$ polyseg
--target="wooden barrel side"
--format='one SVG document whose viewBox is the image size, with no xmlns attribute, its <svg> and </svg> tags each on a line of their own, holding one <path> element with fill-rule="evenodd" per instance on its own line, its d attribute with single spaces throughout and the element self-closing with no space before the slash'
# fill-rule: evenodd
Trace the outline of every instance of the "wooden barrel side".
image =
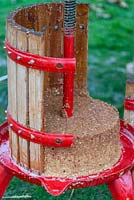
<svg viewBox="0 0 134 200">
<path fill-rule="evenodd" d="M 63 4 L 51 3 L 53 4 L 41 4 L 21 9 L 11 14 L 7 20 L 7 39 L 9 43 L 20 50 L 42 56 L 60 57 L 64 57 L 63 30 Z M 28 69 L 14 62 L 8 58 L 8 103 L 9 111 L 14 119 L 25 126 L 45 132 L 45 122 L 47 113 L 45 111 L 45 104 L 47 104 L 47 90 L 51 91 L 51 95 L 62 95 L 63 78 L 63 74 L 49 73 L 32 69 Z M 41 173 L 45 171 L 45 162 L 48 162 L 50 148 L 44 147 L 40 145 L 29 142 L 19 137 L 10 129 L 10 145 L 13 159 L 22 166 L 28 169 Z M 77 11 L 76 35 L 75 44 L 76 48 L 75 51 L 77 62 L 77 68 L 75 82 L 76 89 L 86 89 L 87 57 L 87 48 L 88 42 L 87 38 L 88 20 L 88 4 L 77 4 Z"/>
<path fill-rule="evenodd" d="M 46 42 L 49 43 L 49 47 L 47 51 L 44 55 L 48 56 L 57 57 L 64 57 L 64 53 L 63 30 L 63 20 L 64 16 L 63 9 L 63 4 L 61 3 L 46 3 L 44 4 L 39 4 L 31 6 L 16 10 L 17 11 L 13 13 L 12 19 L 13 18 L 18 27 L 22 28 L 23 27 L 25 31 L 34 32 L 32 31 L 44 33 L 44 35 L 46 31 L 49 34 L 45 34 L 48 36 Z M 88 55 L 88 20 L 89 8 L 89 4 L 81 3 L 76 5 L 76 23 L 75 46 L 75 54 L 77 62 L 77 69 L 75 79 L 75 84 L 76 88 L 82 89 L 87 87 L 87 77 Z M 59 86 L 63 84 L 63 74 L 58 74 L 49 73 L 49 86 L 52 88 L 59 88 Z"/>
</svg>

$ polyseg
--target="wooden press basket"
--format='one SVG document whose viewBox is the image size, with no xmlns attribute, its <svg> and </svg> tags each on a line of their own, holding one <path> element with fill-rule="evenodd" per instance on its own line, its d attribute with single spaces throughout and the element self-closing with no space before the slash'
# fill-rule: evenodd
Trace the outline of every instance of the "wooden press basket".
<svg viewBox="0 0 134 200">
<path fill-rule="evenodd" d="M 59 3 L 55 3 L 47 4 L 45 3 L 19 9 L 12 13 L 7 18 L 7 26 L 6 41 L 13 47 L 22 51 L 42 56 L 55 57 L 64 57 L 63 26 L 63 4 Z M 10 59 L 10 52 L 8 52 L 8 111 L 14 120 L 27 127 L 40 131 L 45 132 L 44 126 L 46 114 L 44 110 L 45 98 L 46 90 L 49 88 L 54 94 L 54 91 L 62 87 L 63 83 L 63 73 L 52 73 L 29 68 L 19 64 Z M 13 131 L 10 126 L 10 145 L 12 157 L 16 163 L 27 169 L 31 169 L 41 173 L 45 171 L 45 162 L 47 162 L 47 152 L 50 148 L 24 139 Z M 88 43 L 88 4 L 77 4 L 76 19 L 75 46 L 75 55 L 77 64 L 75 78 L 75 89 L 86 90 L 87 69 L 88 61 L 87 55 Z"/>
</svg>

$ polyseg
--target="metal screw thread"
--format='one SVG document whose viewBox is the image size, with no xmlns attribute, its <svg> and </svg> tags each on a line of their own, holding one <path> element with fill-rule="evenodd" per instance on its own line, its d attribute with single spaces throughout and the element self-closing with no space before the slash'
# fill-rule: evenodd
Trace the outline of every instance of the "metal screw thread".
<svg viewBox="0 0 134 200">
<path fill-rule="evenodd" d="M 76 13 L 75 15 L 76 9 L 76 0 L 65 0 L 64 3 L 64 31 L 65 35 L 69 35 L 74 33 L 76 20 L 75 18 L 77 17 L 75 17 Z"/>
</svg>

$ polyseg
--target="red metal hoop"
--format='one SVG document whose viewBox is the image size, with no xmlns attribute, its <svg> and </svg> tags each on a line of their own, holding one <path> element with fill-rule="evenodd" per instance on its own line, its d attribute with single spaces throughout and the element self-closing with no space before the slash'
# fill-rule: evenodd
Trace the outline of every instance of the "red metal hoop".
<svg viewBox="0 0 134 200">
<path fill-rule="evenodd" d="M 74 142 L 74 136 L 71 134 L 58 134 L 46 133 L 31 129 L 24 126 L 15 121 L 7 111 L 7 119 L 10 127 L 18 136 L 23 138 L 31 142 L 37 143 L 45 146 L 60 147 L 70 147 Z"/>
<path fill-rule="evenodd" d="M 15 62 L 21 65 L 26 67 L 35 69 L 40 70 L 42 70 L 46 72 L 51 72 L 68 73 L 75 73 L 76 67 L 76 62 L 75 58 L 56 58 L 50 57 L 40 56 L 33 54 L 21 51 L 22 50 L 17 49 L 12 46 L 6 41 L 5 42 L 5 49 L 9 58 L 11 59 Z"/>
<path fill-rule="evenodd" d="M 21 51 L 21 50 L 15 48 L 8 43 L 8 41 L 5 41 L 5 49 L 7 52 L 8 57 L 17 63 L 28 68 L 30 68 L 38 70 L 42 70 L 46 72 L 55 72 L 64 73 L 66 78 L 64 82 L 64 88 L 63 107 L 66 112 L 68 117 L 72 117 L 73 113 L 73 102 L 74 82 L 74 74 L 76 70 L 76 59 L 71 57 L 67 58 L 57 58 L 40 56 L 33 54 Z M 66 53 L 70 51 L 70 49 L 68 49 L 67 48 Z M 72 47 L 70 48 L 74 50 L 74 46 L 70 46 Z"/>
</svg>

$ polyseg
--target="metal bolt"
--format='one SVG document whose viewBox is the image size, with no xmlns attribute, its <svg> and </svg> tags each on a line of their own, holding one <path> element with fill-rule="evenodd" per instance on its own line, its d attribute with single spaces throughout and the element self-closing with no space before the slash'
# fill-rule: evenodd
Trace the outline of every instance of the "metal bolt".
<svg viewBox="0 0 134 200">
<path fill-rule="evenodd" d="M 58 25 L 54 25 L 54 30 L 56 30 L 56 32 L 59 28 L 59 26 Z"/>
<path fill-rule="evenodd" d="M 31 139 L 34 139 L 35 137 L 35 136 L 31 134 Z"/>
<path fill-rule="evenodd" d="M 17 56 L 17 60 L 20 60 L 21 58 L 21 56 Z"/>
<path fill-rule="evenodd" d="M 7 120 L 7 117 L 5 117 L 5 120 Z"/>
<path fill-rule="evenodd" d="M 4 49 L 6 49 L 6 46 L 3 46 Z"/>
<path fill-rule="evenodd" d="M 11 51 L 8 51 L 8 55 L 11 55 Z"/>
<path fill-rule="evenodd" d="M 79 26 L 80 28 L 80 29 L 84 30 L 85 28 L 85 26 L 83 24 Z"/>
<path fill-rule="evenodd" d="M 46 26 L 43 26 L 42 29 L 42 31 L 46 31 Z"/>
<path fill-rule="evenodd" d="M 22 132 L 22 130 L 18 130 L 18 134 L 21 134 Z"/>
<path fill-rule="evenodd" d="M 67 102 L 64 106 L 64 108 L 70 108 L 69 102 L 68 104 Z"/>
<path fill-rule="evenodd" d="M 59 63 L 55 66 L 59 69 L 63 69 L 65 67 Z"/>
<path fill-rule="evenodd" d="M 6 115 L 7 114 L 7 110 L 5 110 Z"/>
<path fill-rule="evenodd" d="M 9 124 L 10 129 L 12 126 L 13 128 L 13 124 Z"/>
<path fill-rule="evenodd" d="M 31 32 L 34 32 L 36 30 L 32 29 L 31 28 Z"/>
<path fill-rule="evenodd" d="M 29 63 L 30 65 L 31 63 L 31 65 L 35 63 L 35 61 L 34 60 L 30 60 Z"/>
<path fill-rule="evenodd" d="M 56 143 L 58 144 L 62 144 L 62 140 L 60 139 L 56 139 Z"/>
</svg>

